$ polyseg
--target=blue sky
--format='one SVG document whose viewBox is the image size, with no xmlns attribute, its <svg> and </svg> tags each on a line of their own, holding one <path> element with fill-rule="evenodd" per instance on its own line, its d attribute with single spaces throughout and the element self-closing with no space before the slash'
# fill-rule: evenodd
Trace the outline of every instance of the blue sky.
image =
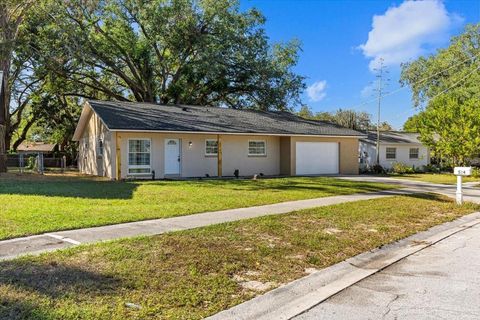
<svg viewBox="0 0 480 320">
<path fill-rule="evenodd" d="M 257 8 L 264 14 L 267 20 L 265 28 L 272 42 L 284 42 L 294 38 L 299 39 L 302 44 L 300 59 L 295 71 L 307 78 L 306 82 L 309 87 L 302 100 L 314 111 L 331 111 L 340 108 L 350 108 L 371 113 L 376 119 L 376 102 L 365 103 L 374 98 L 371 86 L 375 78 L 372 69 L 380 57 L 384 58 L 389 70 L 390 82 L 386 91 L 393 91 L 399 88 L 400 63 L 414 59 L 419 56 L 433 53 L 436 49 L 448 46 L 449 38 L 453 35 L 461 33 L 466 23 L 478 23 L 480 19 L 480 0 L 470 0 L 386 1 L 380 0 L 241 0 L 241 9 Z M 400 129 L 407 118 L 415 112 L 411 103 L 411 95 L 409 89 L 405 89 L 384 99 L 382 106 L 382 119 L 392 124 L 396 129 Z"/>
</svg>

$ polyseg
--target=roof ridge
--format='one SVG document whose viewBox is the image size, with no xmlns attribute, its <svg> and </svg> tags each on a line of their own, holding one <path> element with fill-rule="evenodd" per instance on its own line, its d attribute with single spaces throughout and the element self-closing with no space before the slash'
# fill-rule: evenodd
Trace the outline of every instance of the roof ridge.
<svg viewBox="0 0 480 320">
<path fill-rule="evenodd" d="M 204 132 L 221 132 L 230 133 L 269 134 L 335 136 L 365 136 L 365 134 L 355 130 L 343 127 L 337 124 L 325 121 L 303 118 L 287 110 L 275 110 L 237 109 L 218 106 L 207 106 L 180 104 L 172 105 L 143 102 L 90 100 L 86 101 L 98 115 L 105 125 L 111 130 L 138 130 Z M 192 112 L 181 112 L 186 108 L 192 109 Z M 136 105 L 145 107 L 134 108 Z"/>
</svg>

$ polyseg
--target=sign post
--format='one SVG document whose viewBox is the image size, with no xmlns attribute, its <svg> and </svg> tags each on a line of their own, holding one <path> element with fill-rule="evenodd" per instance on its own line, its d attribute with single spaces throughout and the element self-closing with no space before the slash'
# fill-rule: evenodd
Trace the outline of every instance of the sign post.
<svg viewBox="0 0 480 320">
<path fill-rule="evenodd" d="M 471 174 L 472 168 L 470 167 L 455 167 L 454 169 L 454 173 L 457 177 L 456 201 L 457 205 L 459 205 L 463 204 L 462 180 L 463 175 L 464 176 L 470 176 Z"/>
</svg>

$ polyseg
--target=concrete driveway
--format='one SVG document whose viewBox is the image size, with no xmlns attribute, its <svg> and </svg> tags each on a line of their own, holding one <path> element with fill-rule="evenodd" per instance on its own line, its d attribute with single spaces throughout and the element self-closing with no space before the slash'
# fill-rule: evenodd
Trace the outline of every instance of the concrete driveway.
<svg viewBox="0 0 480 320">
<path fill-rule="evenodd" d="M 301 315 L 295 318 L 296 320 L 319 319 L 480 319 L 480 224 L 468 229 L 466 229 L 394 264 L 380 272 L 359 282 L 325 301 Z"/>
<path fill-rule="evenodd" d="M 442 194 L 455 199 L 456 185 L 436 184 L 427 182 L 404 179 L 378 176 L 362 175 L 358 175 L 354 176 L 342 176 L 338 178 L 353 181 L 375 182 L 380 183 L 387 183 L 401 185 L 408 188 L 420 190 L 422 192 L 428 192 Z M 464 183 L 463 186 L 464 201 L 478 203 L 480 203 L 480 188 L 477 183 Z"/>
</svg>

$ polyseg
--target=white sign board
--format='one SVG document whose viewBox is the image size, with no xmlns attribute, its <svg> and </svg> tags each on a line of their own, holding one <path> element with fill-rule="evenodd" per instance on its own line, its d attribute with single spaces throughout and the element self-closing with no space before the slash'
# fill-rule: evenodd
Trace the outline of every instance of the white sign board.
<svg viewBox="0 0 480 320">
<path fill-rule="evenodd" d="M 454 170 L 454 175 L 461 176 L 470 176 L 472 173 L 472 167 L 455 167 Z"/>
</svg>

